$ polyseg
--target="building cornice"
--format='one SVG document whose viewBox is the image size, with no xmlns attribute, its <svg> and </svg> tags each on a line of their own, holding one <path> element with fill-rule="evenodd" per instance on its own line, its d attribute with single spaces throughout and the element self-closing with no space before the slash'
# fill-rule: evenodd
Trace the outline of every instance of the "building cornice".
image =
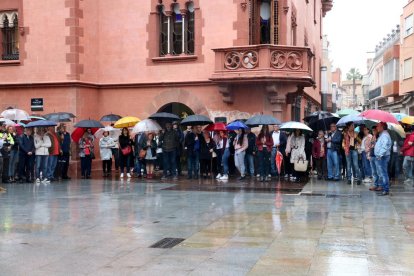
<svg viewBox="0 0 414 276">
<path fill-rule="evenodd" d="M 145 88 L 170 87 L 195 86 L 209 86 L 218 85 L 213 82 L 208 80 L 203 80 L 199 81 L 194 81 L 172 82 L 157 82 L 135 83 L 97 83 L 77 81 L 48 82 L 39 82 L 31 83 L 33 82 L 23 83 L 0 83 L 0 89 L 9 89 L 32 88 L 81 88 L 104 89 L 122 89 Z"/>
</svg>

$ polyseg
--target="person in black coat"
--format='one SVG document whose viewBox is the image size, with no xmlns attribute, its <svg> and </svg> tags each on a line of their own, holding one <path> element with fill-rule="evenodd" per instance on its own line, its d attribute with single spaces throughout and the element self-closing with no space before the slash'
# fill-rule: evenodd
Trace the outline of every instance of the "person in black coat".
<svg viewBox="0 0 414 276">
<path fill-rule="evenodd" d="M 193 126 L 192 132 L 190 132 L 185 136 L 185 140 L 184 145 L 186 150 L 187 156 L 188 179 L 198 179 L 199 165 L 199 158 L 201 142 L 200 142 L 203 138 L 197 126 Z"/>
<path fill-rule="evenodd" d="M 199 157 L 200 163 L 200 171 L 201 175 L 205 178 L 208 178 L 212 169 L 212 156 L 215 146 L 216 148 L 216 144 L 214 141 L 211 137 L 209 132 L 208 131 L 204 131 L 204 132 L 201 139 L 200 140 L 200 153 Z"/>
<path fill-rule="evenodd" d="M 22 182 L 24 178 L 27 182 L 32 182 L 34 179 L 34 168 L 35 148 L 34 139 L 32 133 L 32 129 L 27 127 L 24 131 L 24 134 L 19 137 L 19 181 Z"/>
<path fill-rule="evenodd" d="M 126 166 L 126 173 L 128 178 L 131 178 L 130 170 L 131 164 L 131 160 L 133 156 L 133 153 L 132 148 L 134 143 L 130 137 L 129 130 L 125 126 L 122 130 L 122 133 L 119 137 L 119 147 L 120 165 L 121 173 L 120 177 L 123 178 L 124 176 L 124 169 Z"/>
</svg>

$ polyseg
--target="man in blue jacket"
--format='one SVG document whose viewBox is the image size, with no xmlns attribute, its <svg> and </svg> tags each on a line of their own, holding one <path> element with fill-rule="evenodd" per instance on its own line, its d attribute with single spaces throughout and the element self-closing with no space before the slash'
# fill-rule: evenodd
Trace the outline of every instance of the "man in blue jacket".
<svg viewBox="0 0 414 276">
<path fill-rule="evenodd" d="M 377 195 L 384 196 L 389 195 L 389 181 L 388 166 L 390 159 L 392 145 L 392 141 L 390 136 L 387 130 L 388 128 L 387 123 L 381 122 L 377 124 L 377 129 L 379 133 L 379 137 L 375 145 L 374 152 L 376 160 L 375 161 L 376 166 L 378 175 L 380 179 L 380 182 L 382 186 L 382 192 Z"/>
<path fill-rule="evenodd" d="M 27 182 L 33 182 L 34 178 L 34 169 L 33 164 L 34 166 L 35 150 L 34 139 L 32 135 L 32 129 L 27 127 L 24 131 L 24 134 L 19 137 L 20 141 L 19 142 L 20 147 L 19 148 L 19 176 L 20 182 L 23 182 L 24 177 Z"/>
</svg>

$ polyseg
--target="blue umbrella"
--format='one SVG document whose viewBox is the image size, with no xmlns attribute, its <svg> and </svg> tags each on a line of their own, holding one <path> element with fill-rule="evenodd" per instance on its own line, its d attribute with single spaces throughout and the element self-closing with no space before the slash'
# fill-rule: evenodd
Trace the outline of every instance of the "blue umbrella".
<svg viewBox="0 0 414 276">
<path fill-rule="evenodd" d="M 237 130 L 241 128 L 243 129 L 247 129 L 250 128 L 243 123 L 244 122 L 239 121 L 235 121 L 231 123 L 226 126 L 226 129 L 231 130 Z"/>
<path fill-rule="evenodd" d="M 57 123 L 53 121 L 45 120 L 38 120 L 40 121 L 34 121 L 29 123 L 24 127 L 28 128 L 39 127 L 44 127 L 57 126 Z"/>
<path fill-rule="evenodd" d="M 408 115 L 403 113 L 392 113 L 393 116 L 400 122 L 403 118 L 408 117 Z"/>
</svg>

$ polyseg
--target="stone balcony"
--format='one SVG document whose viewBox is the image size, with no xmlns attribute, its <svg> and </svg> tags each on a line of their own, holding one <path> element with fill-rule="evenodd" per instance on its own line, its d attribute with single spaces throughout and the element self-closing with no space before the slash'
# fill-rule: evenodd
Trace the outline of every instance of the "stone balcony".
<svg viewBox="0 0 414 276">
<path fill-rule="evenodd" d="M 305 87 L 313 86 L 315 83 L 311 73 L 313 54 L 309 48 L 303 47 L 272 45 L 250 45 L 248 46 L 240 46 L 212 49 L 215 53 L 215 70 L 210 79 L 216 82 L 225 84 L 249 82 L 293 82 L 297 85 Z"/>
</svg>

